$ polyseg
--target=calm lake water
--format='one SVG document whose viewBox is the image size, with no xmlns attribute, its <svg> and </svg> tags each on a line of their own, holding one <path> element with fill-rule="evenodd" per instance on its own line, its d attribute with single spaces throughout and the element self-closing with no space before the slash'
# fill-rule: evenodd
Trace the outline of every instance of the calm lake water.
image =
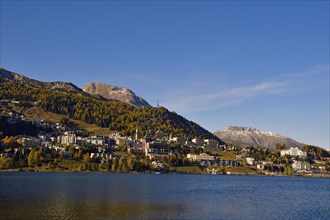
<svg viewBox="0 0 330 220">
<path fill-rule="evenodd" d="M 86 173 L 13 173 L 1 172 L 0 177 L 1 188 L 0 195 L 0 219 L 116 219 L 120 218 L 129 219 L 310 219 L 330 219 L 330 179 L 297 178 L 281 177 L 270 177 L 195 175 L 171 175 Z"/>
</svg>

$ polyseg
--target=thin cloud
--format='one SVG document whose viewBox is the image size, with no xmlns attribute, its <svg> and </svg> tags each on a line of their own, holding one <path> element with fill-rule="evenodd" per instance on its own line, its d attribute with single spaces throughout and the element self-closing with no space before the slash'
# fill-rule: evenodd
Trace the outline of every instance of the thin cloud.
<svg viewBox="0 0 330 220">
<path fill-rule="evenodd" d="M 261 94 L 270 94 L 285 91 L 286 82 L 263 82 L 252 86 L 240 87 L 229 89 L 221 92 L 215 93 L 208 93 L 200 95 L 196 95 L 185 97 L 180 97 L 180 101 L 175 101 L 167 104 L 177 111 L 182 112 L 197 112 L 219 108 L 232 106 L 240 103 L 250 99 Z"/>
<path fill-rule="evenodd" d="M 304 78 L 320 73 L 329 72 L 329 64 L 326 65 L 317 65 L 313 67 L 307 71 L 299 73 L 282 75 L 280 79 L 261 82 L 251 85 L 227 89 L 219 92 L 205 92 L 204 94 L 190 95 L 185 94 L 177 95 L 165 104 L 168 108 L 181 113 L 189 113 L 200 112 L 234 106 L 246 101 L 253 99 L 262 95 L 272 95 L 277 94 L 284 93 L 293 88 L 293 84 L 294 84 L 300 81 Z"/>
<path fill-rule="evenodd" d="M 319 64 L 315 65 L 306 71 L 298 73 L 295 73 L 285 74 L 282 76 L 289 78 L 287 79 L 291 79 L 296 80 L 300 78 L 304 78 L 319 74 L 329 74 L 329 63 L 327 64 Z"/>
</svg>

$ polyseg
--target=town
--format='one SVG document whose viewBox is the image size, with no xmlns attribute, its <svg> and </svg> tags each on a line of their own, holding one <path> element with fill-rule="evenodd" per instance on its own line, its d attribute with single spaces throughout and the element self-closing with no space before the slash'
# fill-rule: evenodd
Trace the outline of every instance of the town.
<svg viewBox="0 0 330 220">
<path fill-rule="evenodd" d="M 312 146 L 306 146 L 302 149 L 277 144 L 276 149 L 270 149 L 260 146 L 243 147 L 230 145 L 219 145 L 218 141 L 212 139 L 184 138 L 158 131 L 153 134 L 146 132 L 141 138 L 138 126 L 133 136 L 121 136 L 117 131 L 107 135 L 99 135 L 91 134 L 81 129 L 74 123 L 65 117 L 59 123 L 53 123 L 36 116 L 31 120 L 16 112 L 4 112 L 0 115 L 1 125 L 7 125 L 17 127 L 24 122 L 41 130 L 37 136 L 20 135 L 12 136 L 4 136 L 1 129 L 1 139 L 0 170 L 34 171 L 60 171 L 73 172 L 92 171 L 96 172 L 167 173 L 216 174 L 249 175 L 330 176 L 330 159 L 329 152 Z"/>
</svg>

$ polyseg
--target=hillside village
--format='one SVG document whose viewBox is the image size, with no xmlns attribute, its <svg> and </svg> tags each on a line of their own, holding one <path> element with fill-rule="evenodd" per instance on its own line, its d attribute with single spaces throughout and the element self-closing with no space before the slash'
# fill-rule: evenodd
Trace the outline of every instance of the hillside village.
<svg viewBox="0 0 330 220">
<path fill-rule="evenodd" d="M 35 128 L 40 130 L 37 136 L 22 135 L 8 136 L 1 133 L 0 169 L 4 170 L 45 171 L 82 171 L 127 172 L 168 173 L 192 173 L 270 175 L 328 175 L 330 171 L 330 157 L 328 152 L 322 149 L 311 146 L 306 146 L 302 149 L 278 144 L 275 150 L 271 150 L 265 147 L 244 147 L 229 145 L 220 145 L 217 140 L 195 138 L 191 139 L 168 135 L 158 130 L 153 136 L 146 131 L 144 136 L 139 136 L 138 126 L 133 136 L 121 136 L 118 132 L 114 132 L 109 135 L 96 135 L 88 133 L 67 118 L 63 118 L 60 122 L 54 123 L 35 116 L 32 121 L 16 111 L 4 112 L 0 115 L 2 130 L 11 126 L 19 128 L 22 123 L 30 124 L 31 130 Z"/>
</svg>

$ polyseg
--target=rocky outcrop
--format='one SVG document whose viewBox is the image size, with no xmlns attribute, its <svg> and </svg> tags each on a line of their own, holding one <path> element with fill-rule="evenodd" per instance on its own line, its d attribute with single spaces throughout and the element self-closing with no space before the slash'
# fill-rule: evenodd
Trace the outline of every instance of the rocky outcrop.
<svg viewBox="0 0 330 220">
<path fill-rule="evenodd" d="M 119 87 L 105 84 L 101 83 L 89 82 L 83 87 L 83 91 L 93 95 L 100 95 L 105 98 L 112 100 L 115 100 L 123 102 L 133 106 L 139 106 L 137 107 L 144 106 L 150 106 L 149 103 L 142 98 L 136 95 L 134 92 L 127 88 Z"/>
</svg>

